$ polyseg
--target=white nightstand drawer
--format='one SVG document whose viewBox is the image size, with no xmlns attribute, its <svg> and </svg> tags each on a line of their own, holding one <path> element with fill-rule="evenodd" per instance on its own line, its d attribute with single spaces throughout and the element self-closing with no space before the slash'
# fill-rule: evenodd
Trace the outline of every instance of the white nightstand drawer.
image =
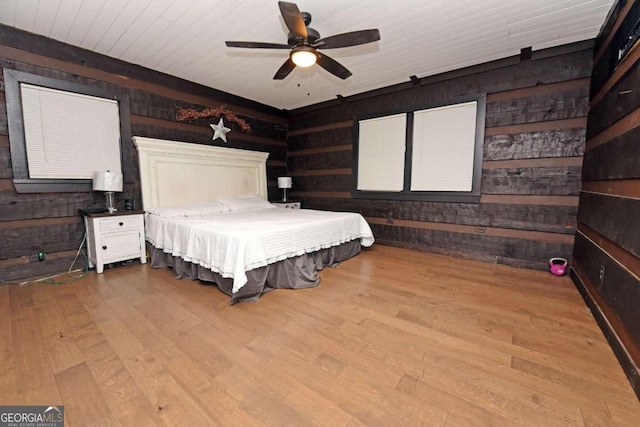
<svg viewBox="0 0 640 427">
<path fill-rule="evenodd" d="M 140 227 L 140 217 L 135 215 L 131 216 L 122 216 L 115 218 L 103 218 L 99 219 L 100 229 L 101 232 L 109 231 L 113 231 L 129 229 L 136 228 L 136 229 Z"/>
</svg>

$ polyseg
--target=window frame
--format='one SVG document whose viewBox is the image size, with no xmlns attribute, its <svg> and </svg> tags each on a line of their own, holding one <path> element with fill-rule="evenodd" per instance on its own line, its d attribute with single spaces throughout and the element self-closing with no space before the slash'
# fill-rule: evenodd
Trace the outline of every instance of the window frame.
<svg viewBox="0 0 640 427">
<path fill-rule="evenodd" d="M 120 124 L 120 162 L 124 173 L 123 160 L 125 151 L 124 141 L 131 141 L 130 109 L 129 98 L 125 93 L 109 93 L 103 89 L 5 68 L 3 72 L 4 77 L 11 159 L 13 175 L 13 183 L 17 193 L 72 192 L 87 192 L 92 191 L 92 179 L 56 179 L 30 178 L 29 173 L 27 151 L 24 129 L 23 111 L 20 84 L 24 83 L 42 87 L 108 99 L 117 101 L 118 105 Z"/>
<path fill-rule="evenodd" d="M 383 115 L 364 115 L 355 118 L 353 147 L 352 198 L 365 199 L 400 200 L 475 203 L 480 202 L 486 109 L 486 93 L 458 97 L 446 102 L 435 102 L 422 105 L 418 108 L 390 111 Z M 476 101 L 477 105 L 472 182 L 471 191 L 411 191 L 412 160 L 413 150 L 413 126 L 414 112 L 463 103 Z M 403 191 L 399 192 L 378 191 L 358 190 L 359 137 L 359 121 L 382 117 L 391 116 L 397 114 L 406 114 L 406 121 L 404 175 Z"/>
</svg>

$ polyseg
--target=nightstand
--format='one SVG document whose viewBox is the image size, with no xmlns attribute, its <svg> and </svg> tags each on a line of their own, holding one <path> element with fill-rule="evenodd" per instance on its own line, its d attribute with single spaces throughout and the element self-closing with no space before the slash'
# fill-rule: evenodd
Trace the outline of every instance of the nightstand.
<svg viewBox="0 0 640 427">
<path fill-rule="evenodd" d="M 87 242 L 89 267 L 95 267 L 97 273 L 102 273 L 106 264 L 138 258 L 142 264 L 146 264 L 146 254 L 144 224 L 144 211 L 122 211 L 111 214 L 107 213 L 93 213 L 84 217 L 87 234 Z"/>
<path fill-rule="evenodd" d="M 292 201 L 284 202 L 281 201 L 277 202 L 272 202 L 273 205 L 283 208 L 292 209 L 301 209 L 301 202 L 299 201 Z"/>
</svg>

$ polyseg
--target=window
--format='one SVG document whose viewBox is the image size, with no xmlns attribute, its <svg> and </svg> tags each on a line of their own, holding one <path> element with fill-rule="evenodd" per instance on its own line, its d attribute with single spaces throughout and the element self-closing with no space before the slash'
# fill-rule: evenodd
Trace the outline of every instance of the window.
<svg viewBox="0 0 640 427">
<path fill-rule="evenodd" d="M 365 198 L 475 202 L 479 202 L 484 132 L 485 96 L 481 95 L 468 98 L 454 104 L 437 106 L 417 111 L 367 119 L 359 121 L 356 141 L 354 197 Z"/>
<path fill-rule="evenodd" d="M 418 111 L 413 113 L 413 149 L 411 169 L 411 191 L 472 191 L 473 169 L 476 129 L 477 101 L 469 102 Z"/>
<path fill-rule="evenodd" d="M 359 146 L 360 156 L 368 161 L 359 163 L 357 185 L 357 190 L 380 191 L 403 191 L 403 175 L 406 144 L 405 145 L 406 119 L 404 114 L 389 116 L 361 121 L 359 130 L 360 140 L 369 142 Z"/>
<path fill-rule="evenodd" d="M 25 84 L 20 84 L 21 90 L 25 141 L 30 178 L 71 179 L 91 179 L 93 171 L 104 171 L 121 172 L 119 115 L 117 101 Z M 78 157 L 84 161 L 78 162 Z"/>
<path fill-rule="evenodd" d="M 7 96 L 7 111 L 9 118 L 9 132 L 15 188 L 20 192 L 90 191 L 93 171 L 106 170 L 121 172 L 121 140 L 123 135 L 129 136 L 128 100 L 124 97 L 125 102 L 98 89 L 11 70 L 4 70 Z"/>
</svg>

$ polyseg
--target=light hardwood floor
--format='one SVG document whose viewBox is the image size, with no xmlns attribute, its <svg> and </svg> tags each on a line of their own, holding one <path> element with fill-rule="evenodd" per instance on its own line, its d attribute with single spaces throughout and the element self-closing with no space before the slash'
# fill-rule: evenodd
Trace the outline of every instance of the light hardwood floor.
<svg viewBox="0 0 640 427">
<path fill-rule="evenodd" d="M 229 304 L 229 298 L 213 286 L 173 278 L 170 270 L 134 265 L 110 269 L 98 276 L 94 271 L 73 284 L 57 286 L 38 284 L 0 287 L 0 404 L 64 404 L 68 426 L 106 425 L 243 426 L 361 426 L 365 425 L 408 426 L 528 425 L 535 426 L 593 425 L 598 426 L 639 425 L 640 405 L 606 341 L 570 280 L 546 273 L 457 259 L 377 245 L 355 258 L 321 272 L 322 282 L 316 289 L 272 291 L 255 303 Z"/>
</svg>

